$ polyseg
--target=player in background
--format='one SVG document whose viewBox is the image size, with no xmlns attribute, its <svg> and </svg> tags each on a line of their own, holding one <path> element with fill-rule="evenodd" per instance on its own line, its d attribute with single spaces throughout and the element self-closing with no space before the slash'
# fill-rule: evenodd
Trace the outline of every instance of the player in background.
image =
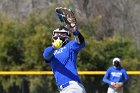
<svg viewBox="0 0 140 93">
<path fill-rule="evenodd" d="M 106 72 L 106 73 L 103 78 L 103 82 L 108 83 L 106 84 L 110 84 L 109 85 L 107 93 L 123 93 L 123 87 L 126 82 L 128 79 L 128 74 L 127 74 L 125 69 L 121 67 L 121 62 L 119 58 L 115 57 L 113 60 L 113 66 L 112 66 L 109 68 L 108 69 Z"/>
<path fill-rule="evenodd" d="M 55 30 L 53 32 L 52 38 L 54 42 L 53 41 L 52 46 L 47 47 L 44 51 L 43 56 L 45 60 L 45 62 L 50 63 L 50 65 L 54 74 L 58 88 L 60 91 L 60 93 L 86 93 L 85 90 L 84 86 L 83 86 L 81 81 L 78 75 L 77 68 L 76 64 L 77 56 L 80 50 L 85 47 L 85 42 L 84 38 L 78 29 L 76 24 L 72 27 L 68 25 L 66 27 L 62 26 L 61 26 Z M 74 38 L 75 39 L 70 41 L 70 30 L 72 34 L 73 33 Z"/>
</svg>

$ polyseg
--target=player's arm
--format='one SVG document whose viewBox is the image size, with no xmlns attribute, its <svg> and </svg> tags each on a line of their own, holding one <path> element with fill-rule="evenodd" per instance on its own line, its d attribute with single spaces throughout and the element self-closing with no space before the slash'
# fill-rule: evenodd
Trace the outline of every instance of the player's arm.
<svg viewBox="0 0 140 93">
<path fill-rule="evenodd" d="M 106 84 L 111 84 L 111 81 L 109 80 L 110 74 L 110 70 L 109 68 L 106 72 L 106 73 L 103 78 L 103 82 L 108 83 Z"/>
<path fill-rule="evenodd" d="M 73 27 L 69 25 L 66 25 L 67 28 L 72 32 L 77 43 L 80 44 L 84 43 L 84 41 L 85 41 L 83 36 L 78 29 L 77 23 L 76 25 L 75 23 Z"/>
<path fill-rule="evenodd" d="M 125 69 L 123 72 L 123 75 L 124 79 L 123 83 L 126 83 L 128 80 L 128 75 Z"/>
<path fill-rule="evenodd" d="M 43 53 L 43 55 L 45 62 L 47 62 L 48 63 L 51 59 L 53 56 L 54 51 L 55 49 L 51 46 L 47 48 L 46 48 Z"/>
<path fill-rule="evenodd" d="M 76 41 L 78 44 L 82 44 L 85 43 L 84 37 L 83 36 L 78 29 L 76 25 L 75 27 L 71 29 L 72 32 Z"/>
<path fill-rule="evenodd" d="M 77 29 L 74 31 L 73 32 L 74 37 L 78 44 L 80 44 L 84 43 L 84 38 L 82 34 L 80 33 L 78 29 Z"/>
<path fill-rule="evenodd" d="M 77 26 L 73 27 L 68 28 L 70 27 L 67 28 L 73 33 L 73 35 L 75 40 L 73 40 L 71 46 L 72 50 L 78 51 L 83 48 L 85 47 L 85 40 L 83 36 L 77 28 Z"/>
</svg>

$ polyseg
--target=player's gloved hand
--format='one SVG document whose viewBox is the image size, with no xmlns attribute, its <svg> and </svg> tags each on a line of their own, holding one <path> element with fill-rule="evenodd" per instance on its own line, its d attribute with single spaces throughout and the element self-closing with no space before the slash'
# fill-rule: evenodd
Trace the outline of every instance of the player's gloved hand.
<svg viewBox="0 0 140 93">
<path fill-rule="evenodd" d="M 123 85 L 123 83 L 119 82 L 112 82 L 114 83 L 110 84 L 114 86 L 114 90 L 116 91 L 120 91 L 122 89 Z"/>
<path fill-rule="evenodd" d="M 66 25 L 70 25 L 72 28 L 75 27 L 75 26 L 77 22 L 76 23 L 76 18 L 74 13 L 71 9 L 59 7 L 57 7 L 55 11 L 60 21 L 66 23 Z"/>
<path fill-rule="evenodd" d="M 114 86 L 115 86 L 115 82 L 111 82 L 111 85 Z"/>
<path fill-rule="evenodd" d="M 59 36 L 57 40 L 53 40 L 55 41 L 52 43 L 53 48 L 58 48 L 62 47 L 63 43 L 62 44 L 62 40 L 60 40 Z"/>
<path fill-rule="evenodd" d="M 123 85 L 123 83 L 121 82 L 116 82 L 115 85 L 115 87 L 122 87 Z"/>
</svg>

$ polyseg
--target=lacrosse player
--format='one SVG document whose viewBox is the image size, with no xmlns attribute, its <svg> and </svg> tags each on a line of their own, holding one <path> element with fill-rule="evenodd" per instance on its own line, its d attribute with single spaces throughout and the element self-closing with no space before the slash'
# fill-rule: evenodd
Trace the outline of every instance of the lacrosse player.
<svg viewBox="0 0 140 93">
<path fill-rule="evenodd" d="M 60 91 L 60 93 L 86 93 L 85 90 L 84 86 L 83 86 L 78 74 L 77 69 L 76 63 L 77 57 L 78 54 L 81 49 L 85 47 L 85 42 L 84 38 L 78 29 L 73 13 L 70 9 L 62 8 L 57 8 L 56 11 L 58 13 L 58 17 L 61 19 L 59 20 L 66 23 L 66 26 L 61 26 L 53 31 L 52 37 L 53 41 L 52 45 L 46 48 L 43 53 L 43 56 L 45 60 L 45 62 L 50 63 L 50 65 L 54 74 L 58 88 Z M 69 33 L 72 33 L 75 39 L 70 41 L 70 38 L 71 34 Z M 71 16 L 72 14 L 72 18 Z"/>
<path fill-rule="evenodd" d="M 127 80 L 128 80 L 128 76 L 125 69 L 121 67 L 121 62 L 119 58 L 115 57 L 113 60 L 113 66 L 109 68 L 103 78 L 103 82 L 107 83 L 108 84 L 109 84 L 108 92 L 106 93 L 123 93 L 123 87 Z"/>
</svg>

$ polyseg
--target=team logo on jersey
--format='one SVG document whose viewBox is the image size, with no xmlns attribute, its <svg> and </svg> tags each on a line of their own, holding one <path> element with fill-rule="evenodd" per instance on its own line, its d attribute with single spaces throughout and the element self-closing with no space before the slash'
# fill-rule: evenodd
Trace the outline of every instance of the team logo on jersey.
<svg viewBox="0 0 140 93">
<path fill-rule="evenodd" d="M 121 77 L 122 75 L 122 73 L 120 72 L 111 72 L 111 75 L 115 77 Z"/>
<path fill-rule="evenodd" d="M 66 47 L 65 47 L 63 47 L 54 51 L 54 55 L 56 55 L 63 52 L 65 48 L 66 50 Z"/>
</svg>

